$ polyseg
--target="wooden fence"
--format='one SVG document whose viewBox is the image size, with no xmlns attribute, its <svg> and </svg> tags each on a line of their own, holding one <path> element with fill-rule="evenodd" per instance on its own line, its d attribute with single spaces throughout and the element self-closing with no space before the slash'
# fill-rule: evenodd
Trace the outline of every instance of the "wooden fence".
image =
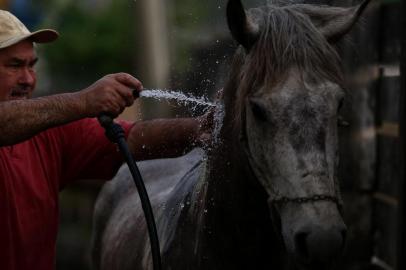
<svg viewBox="0 0 406 270">
<path fill-rule="evenodd" d="M 370 269 L 371 265 L 380 269 L 405 269 L 401 262 L 400 253 L 404 245 L 399 241 L 401 234 L 400 220 L 404 219 L 404 215 L 400 217 L 400 200 L 403 196 L 401 187 L 404 177 L 404 164 L 401 160 L 404 150 L 400 147 L 401 143 L 400 120 L 401 108 L 404 104 L 404 97 L 401 93 L 400 57 L 401 53 L 401 1 L 373 1 L 363 21 L 358 29 L 352 32 L 350 42 L 346 42 L 340 49 L 344 59 L 348 82 L 351 95 L 351 104 L 345 113 L 353 124 L 349 131 L 343 132 L 341 139 L 342 159 L 341 176 L 345 201 L 345 210 L 346 220 L 349 227 L 349 241 L 343 264 L 343 269 Z"/>
</svg>

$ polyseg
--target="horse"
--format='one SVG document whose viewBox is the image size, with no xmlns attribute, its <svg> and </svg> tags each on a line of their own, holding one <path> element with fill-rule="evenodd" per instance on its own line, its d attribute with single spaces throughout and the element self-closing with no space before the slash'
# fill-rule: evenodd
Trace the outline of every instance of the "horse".
<svg viewBox="0 0 406 270">
<path fill-rule="evenodd" d="M 214 113 L 221 121 L 217 122 L 210 147 L 195 149 L 181 157 L 138 162 L 152 203 L 160 242 L 163 269 L 189 270 L 244 269 L 300 269 L 323 270 L 332 268 L 339 258 L 345 244 L 346 227 L 341 214 L 342 202 L 337 176 L 339 111 L 346 95 L 341 61 L 334 46 L 357 22 L 369 1 L 365 0 L 358 6 L 344 8 L 290 3 L 279 1 L 245 11 L 240 0 L 229 0 L 227 4 L 227 22 L 232 36 L 238 44 L 231 64 L 229 74 Z M 141 205 L 127 168 L 123 166 L 113 180 L 105 184 L 95 205 L 92 258 L 95 269 L 152 269 L 149 241 Z"/>
</svg>

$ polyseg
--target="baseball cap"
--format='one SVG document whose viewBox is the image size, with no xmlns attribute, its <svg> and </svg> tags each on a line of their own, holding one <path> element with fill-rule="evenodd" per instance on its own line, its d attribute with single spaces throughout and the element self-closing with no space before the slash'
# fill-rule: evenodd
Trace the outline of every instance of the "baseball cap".
<svg viewBox="0 0 406 270">
<path fill-rule="evenodd" d="M 50 29 L 44 29 L 33 32 L 30 32 L 26 27 L 19 19 L 9 12 L 4 10 L 0 10 L 0 49 L 6 48 L 19 42 L 23 40 L 28 39 L 34 42 L 39 43 L 48 43 L 53 41 L 57 39 L 59 35 L 57 31 Z"/>
</svg>

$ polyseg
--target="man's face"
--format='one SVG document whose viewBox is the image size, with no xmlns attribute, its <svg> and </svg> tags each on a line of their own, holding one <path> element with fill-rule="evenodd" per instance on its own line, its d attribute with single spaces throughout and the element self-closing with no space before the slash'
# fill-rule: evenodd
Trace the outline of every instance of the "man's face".
<svg viewBox="0 0 406 270">
<path fill-rule="evenodd" d="M 0 50 L 0 102 L 9 100 L 26 99 L 30 98 L 35 87 L 36 83 L 36 76 L 34 66 L 37 61 L 37 59 L 32 42 L 26 40 L 9 47 Z"/>
</svg>

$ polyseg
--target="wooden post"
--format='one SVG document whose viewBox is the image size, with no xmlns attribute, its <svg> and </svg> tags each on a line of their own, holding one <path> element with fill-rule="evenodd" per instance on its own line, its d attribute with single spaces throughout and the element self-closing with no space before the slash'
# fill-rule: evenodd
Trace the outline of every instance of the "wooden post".
<svg viewBox="0 0 406 270">
<path fill-rule="evenodd" d="M 134 12 L 135 16 L 134 25 L 136 48 L 136 52 L 132 52 L 135 56 L 136 60 L 135 67 L 135 76 L 141 80 L 145 88 L 159 89 L 163 89 L 168 87 L 170 69 L 169 68 L 169 49 L 166 4 L 166 0 L 134 0 L 135 4 L 135 8 Z M 140 115 L 140 111 L 142 111 L 142 118 L 152 118 L 164 116 L 168 114 L 169 109 L 166 103 L 159 104 L 146 100 L 136 102 L 134 106 L 127 108 L 120 118 L 131 120 L 136 120 Z"/>
<path fill-rule="evenodd" d="M 163 89 L 168 87 L 169 77 L 169 50 L 167 13 L 166 0 L 137 0 L 136 5 L 137 23 L 136 32 L 137 48 L 138 46 L 136 69 L 145 87 Z M 154 101 L 153 103 L 142 100 L 142 106 L 143 117 L 158 117 L 168 113 L 169 109 L 166 103 L 158 104 Z"/>
<path fill-rule="evenodd" d="M 399 213 L 399 238 L 397 260 L 398 264 L 396 269 L 406 269 L 406 222 L 406 165 L 406 102 L 406 30 L 406 5 L 405 1 L 401 1 L 402 9 L 401 24 L 400 29 L 404 29 L 401 32 L 401 42 L 402 46 L 401 61 L 401 87 L 400 110 L 399 120 L 400 126 L 400 170 L 400 181 L 399 198 L 400 202 Z"/>
<path fill-rule="evenodd" d="M 160 88 L 167 86 L 169 73 L 169 53 L 167 35 L 167 25 L 166 4 L 166 0 L 136 0 L 136 10 L 138 27 L 136 27 L 136 33 L 139 51 L 138 52 L 139 63 L 137 68 L 143 78 L 145 84 Z"/>
</svg>

